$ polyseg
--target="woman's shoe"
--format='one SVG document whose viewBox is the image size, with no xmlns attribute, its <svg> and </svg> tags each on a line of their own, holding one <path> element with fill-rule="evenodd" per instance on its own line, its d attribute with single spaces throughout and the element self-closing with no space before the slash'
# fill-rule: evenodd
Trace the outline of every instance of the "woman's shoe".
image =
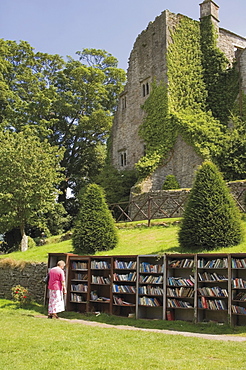
<svg viewBox="0 0 246 370">
<path fill-rule="evenodd" d="M 48 314 L 48 319 L 52 319 L 52 314 Z"/>
</svg>

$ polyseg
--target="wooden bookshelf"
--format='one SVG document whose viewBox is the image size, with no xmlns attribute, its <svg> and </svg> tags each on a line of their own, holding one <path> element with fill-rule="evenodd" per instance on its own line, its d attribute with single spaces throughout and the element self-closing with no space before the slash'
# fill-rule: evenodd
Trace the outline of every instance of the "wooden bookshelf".
<svg viewBox="0 0 246 370">
<path fill-rule="evenodd" d="M 164 311 L 164 261 L 163 257 L 148 255 L 143 255 L 137 257 L 137 278 L 136 317 L 139 318 L 148 318 L 163 319 Z"/>
<path fill-rule="evenodd" d="M 112 313 L 116 315 L 124 316 L 128 316 L 131 314 L 135 315 L 136 303 L 136 292 L 137 270 L 137 256 L 113 256 L 113 261 L 112 274 L 113 278 L 112 285 Z"/>
<path fill-rule="evenodd" d="M 69 259 L 69 270 L 68 274 L 67 295 L 67 308 L 69 311 L 86 312 L 88 311 L 89 293 L 89 264 L 90 258 L 86 256 L 85 257 L 81 256 L 71 256 Z"/>
<path fill-rule="evenodd" d="M 230 258 L 231 262 L 231 310 L 230 314 L 231 320 L 232 325 L 246 325 L 246 254 L 231 254 Z"/>
<path fill-rule="evenodd" d="M 166 319 L 170 319 L 170 315 L 172 320 L 194 321 L 195 295 L 195 256 L 191 254 L 177 254 L 173 255 L 166 255 L 166 277 L 165 281 L 166 285 L 166 298 L 167 301 L 166 306 Z"/>
<path fill-rule="evenodd" d="M 112 313 L 112 280 L 111 276 L 112 276 L 111 270 L 112 264 L 112 257 L 101 257 L 91 256 L 90 259 L 90 271 L 89 278 L 90 282 L 89 301 L 89 312 L 97 312 Z"/>
<path fill-rule="evenodd" d="M 215 321 L 221 323 L 228 323 L 228 316 L 230 307 L 229 302 L 230 291 L 229 284 L 230 278 L 229 269 L 229 258 L 227 254 L 198 254 L 197 257 L 197 322 L 208 321 Z"/>
<path fill-rule="evenodd" d="M 101 312 L 128 317 L 134 315 L 138 318 L 172 320 L 179 320 L 197 322 L 208 322 L 229 323 L 233 325 L 246 325 L 246 253 L 230 254 L 167 254 L 160 256 L 156 255 L 100 256 L 79 256 L 70 254 L 50 256 L 49 261 L 53 263 L 60 259 L 65 259 L 67 266 L 66 277 L 67 291 L 67 310 L 83 312 Z"/>
</svg>

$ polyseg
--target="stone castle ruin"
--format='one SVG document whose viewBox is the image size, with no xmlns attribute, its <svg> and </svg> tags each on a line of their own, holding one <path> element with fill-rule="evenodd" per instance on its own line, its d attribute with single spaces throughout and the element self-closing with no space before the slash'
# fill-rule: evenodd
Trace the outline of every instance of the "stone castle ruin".
<svg viewBox="0 0 246 370">
<path fill-rule="evenodd" d="M 180 21 L 185 16 L 178 14 L 173 14 L 168 9 L 161 13 L 154 21 L 149 23 L 148 27 L 138 36 L 133 47 L 129 60 L 129 66 L 127 72 L 127 82 L 124 90 L 120 96 L 118 108 L 116 113 L 112 130 L 112 137 L 111 158 L 113 166 L 119 170 L 127 170 L 134 169 L 135 165 L 145 154 L 146 148 L 146 144 L 139 134 L 139 128 L 143 121 L 145 113 L 142 106 L 151 93 L 152 85 L 153 81 L 159 82 L 162 81 L 168 85 L 168 69 L 167 56 L 169 48 L 172 43 L 172 35 Z M 192 184 L 196 168 L 202 163 L 203 159 L 186 140 L 185 142 L 181 132 L 177 137 L 173 148 L 159 167 L 147 178 L 142 187 L 142 191 L 148 192 L 162 189 L 162 185 L 167 175 L 174 175 L 178 181 L 181 188 L 190 188 Z M 237 35 L 230 31 L 219 27 L 219 6 L 210 0 L 204 0 L 200 5 L 200 20 L 209 16 L 218 34 L 217 45 L 220 50 L 224 53 L 231 65 L 237 59 L 237 65 L 241 76 L 240 89 L 246 93 L 246 38 Z M 190 20 L 199 24 L 199 21 Z"/>
</svg>

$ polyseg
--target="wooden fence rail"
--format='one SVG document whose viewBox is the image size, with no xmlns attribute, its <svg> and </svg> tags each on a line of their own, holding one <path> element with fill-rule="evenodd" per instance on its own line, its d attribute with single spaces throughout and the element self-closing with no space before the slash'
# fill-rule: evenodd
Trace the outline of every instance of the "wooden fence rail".
<svg viewBox="0 0 246 370">
<path fill-rule="evenodd" d="M 143 198 L 139 197 L 139 199 L 128 201 L 130 202 L 123 202 L 111 204 L 109 207 L 116 222 L 125 222 L 147 220 L 149 227 L 151 220 L 156 219 L 177 217 L 181 217 L 183 215 L 185 204 L 189 194 L 189 191 L 180 197 L 175 194 L 165 194 L 159 197 L 156 196 L 146 195 Z M 246 189 L 244 188 L 238 193 L 233 195 L 237 205 L 242 213 L 246 213 L 246 207 L 245 203 L 246 193 Z"/>
</svg>

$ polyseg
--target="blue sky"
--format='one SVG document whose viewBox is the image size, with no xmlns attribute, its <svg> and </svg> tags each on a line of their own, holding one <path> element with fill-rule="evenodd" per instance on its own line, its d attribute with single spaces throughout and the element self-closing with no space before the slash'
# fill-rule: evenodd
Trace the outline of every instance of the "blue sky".
<svg viewBox="0 0 246 370">
<path fill-rule="evenodd" d="M 204 0 L 74 0 L 0 0 L 0 37 L 6 40 L 26 40 L 38 51 L 61 55 L 66 59 L 67 54 L 75 58 L 75 52 L 84 48 L 94 48 L 103 49 L 115 56 L 119 62 L 119 67 L 126 69 L 128 64 L 128 59 L 134 42 L 139 33 L 146 28 L 149 22 L 154 20 L 161 12 L 167 9 L 174 13 L 180 13 L 188 16 L 193 19 L 199 20 L 199 4 Z M 246 0 L 219 0 L 215 1 L 220 7 L 219 15 L 221 27 L 246 37 L 246 24 L 245 20 Z"/>
</svg>

